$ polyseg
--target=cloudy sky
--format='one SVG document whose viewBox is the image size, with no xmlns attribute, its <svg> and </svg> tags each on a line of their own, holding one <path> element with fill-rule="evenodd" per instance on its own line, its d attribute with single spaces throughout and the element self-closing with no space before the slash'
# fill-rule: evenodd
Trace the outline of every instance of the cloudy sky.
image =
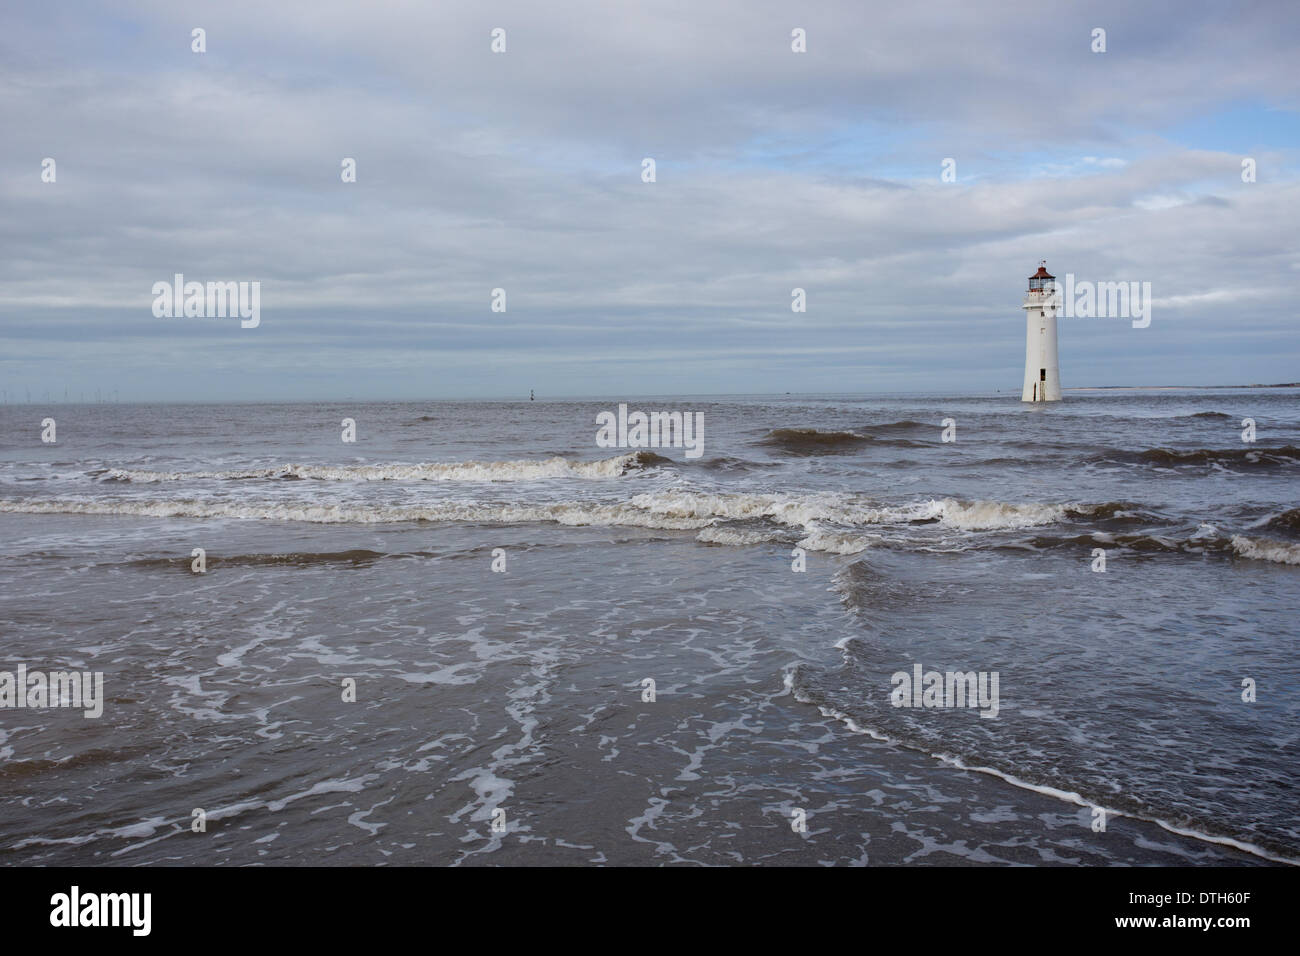
<svg viewBox="0 0 1300 956">
<path fill-rule="evenodd" d="M 7 0 L 0 13 L 0 368 L 7 399 L 118 390 L 122 401 L 297 398 L 595 396 L 814 391 L 1020 390 L 1024 345 L 1023 290 L 1039 259 L 1079 280 L 1151 282 L 1152 324 L 1137 330 L 1125 319 L 1063 319 L 1060 336 L 1063 384 L 1225 384 L 1300 381 L 1300 122 L 1300 8 L 1291 2 L 877 3 L 860 0 L 754 0 L 310 2 L 127 0 L 110 4 Z M 178 273 L 188 280 L 261 282 L 261 326 L 245 330 L 235 318 L 155 318 L 152 285 Z M 807 312 L 791 312 L 793 288 L 806 289 Z M 340 181 L 345 157 L 356 159 L 357 182 Z M 807 53 L 791 51 L 793 29 L 806 30 Z M 492 289 L 506 290 L 506 313 L 491 311 Z M 206 53 L 192 52 L 194 28 L 206 30 Z M 493 28 L 505 30 L 506 52 L 491 51 Z M 656 161 L 656 182 L 641 181 L 645 157 Z M 42 182 L 43 159 L 55 159 L 56 181 Z M 1244 158 L 1255 160 L 1256 182 L 1242 182 Z M 1095 28 L 1105 29 L 1105 52 L 1093 52 Z M 957 181 L 940 177 L 951 157 Z"/>
</svg>

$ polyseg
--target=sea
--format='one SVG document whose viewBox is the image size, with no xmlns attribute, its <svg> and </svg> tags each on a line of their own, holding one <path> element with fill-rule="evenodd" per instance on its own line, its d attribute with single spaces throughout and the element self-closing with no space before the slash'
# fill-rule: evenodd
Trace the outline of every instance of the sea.
<svg viewBox="0 0 1300 956">
<path fill-rule="evenodd" d="M 10 865 L 1191 865 L 1295 865 L 1300 851 L 1300 388 L 1071 390 L 1060 404 L 1021 404 L 1018 393 L 616 397 L 600 400 L 4 405 L 0 411 L 0 862 Z M 700 447 L 603 447 L 599 419 L 639 411 L 703 416 Z M 33 695 L 32 673 L 101 678 L 100 714 L 64 694 Z"/>
</svg>

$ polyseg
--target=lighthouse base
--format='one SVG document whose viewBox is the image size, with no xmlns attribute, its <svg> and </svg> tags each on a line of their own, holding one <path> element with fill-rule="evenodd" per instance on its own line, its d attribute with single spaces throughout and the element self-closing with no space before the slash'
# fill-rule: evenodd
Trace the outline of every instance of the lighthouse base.
<svg viewBox="0 0 1300 956">
<path fill-rule="evenodd" d="M 1041 368 L 1027 369 L 1022 394 L 1022 402 L 1045 402 L 1060 401 L 1062 397 L 1059 378 L 1059 373 L 1056 368 Z"/>
</svg>

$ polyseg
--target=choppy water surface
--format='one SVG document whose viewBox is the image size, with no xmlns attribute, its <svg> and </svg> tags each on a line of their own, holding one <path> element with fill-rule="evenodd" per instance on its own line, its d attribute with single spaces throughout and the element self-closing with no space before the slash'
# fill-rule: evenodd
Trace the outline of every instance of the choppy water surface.
<svg viewBox="0 0 1300 956">
<path fill-rule="evenodd" d="M 0 858 L 9 863 L 706 863 L 1259 863 L 1300 860 L 1296 767 L 1300 765 L 1300 404 L 1295 389 L 1074 393 L 1056 407 L 1024 406 L 1012 397 L 825 396 L 629 400 L 632 409 L 704 412 L 704 452 L 597 448 L 595 418 L 610 402 L 168 406 L 0 407 L 0 668 L 103 671 L 107 700 L 97 721 L 65 709 L 0 709 Z M 927 670 L 997 672 L 1000 710 L 891 707 L 891 674 Z M 56 418 L 58 444 L 40 443 L 40 420 Z M 191 549 L 206 549 L 207 573 L 191 574 Z M 344 417 L 357 420 L 356 444 L 339 441 Z M 1108 810 L 1106 832 L 1094 832 L 1092 806 Z M 193 809 L 206 811 L 207 832 L 191 832 Z M 1242 442 L 1242 418 L 1256 421 L 1257 441 Z M 790 828 L 795 809 L 807 812 L 807 834 Z M 956 442 L 940 441 L 946 418 L 956 421 Z M 357 702 L 341 699 L 346 678 L 356 680 Z"/>
</svg>

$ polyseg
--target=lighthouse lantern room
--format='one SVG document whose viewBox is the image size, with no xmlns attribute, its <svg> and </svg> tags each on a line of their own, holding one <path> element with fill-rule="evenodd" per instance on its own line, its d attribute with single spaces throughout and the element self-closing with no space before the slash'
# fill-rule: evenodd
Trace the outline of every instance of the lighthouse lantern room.
<svg viewBox="0 0 1300 956">
<path fill-rule="evenodd" d="M 1021 401 L 1030 402 L 1057 401 L 1061 400 L 1057 338 L 1057 313 L 1059 298 L 1056 294 L 1055 277 L 1048 273 L 1043 259 L 1036 273 L 1029 278 L 1029 286 L 1023 306 L 1027 317 L 1025 374 Z"/>
</svg>

